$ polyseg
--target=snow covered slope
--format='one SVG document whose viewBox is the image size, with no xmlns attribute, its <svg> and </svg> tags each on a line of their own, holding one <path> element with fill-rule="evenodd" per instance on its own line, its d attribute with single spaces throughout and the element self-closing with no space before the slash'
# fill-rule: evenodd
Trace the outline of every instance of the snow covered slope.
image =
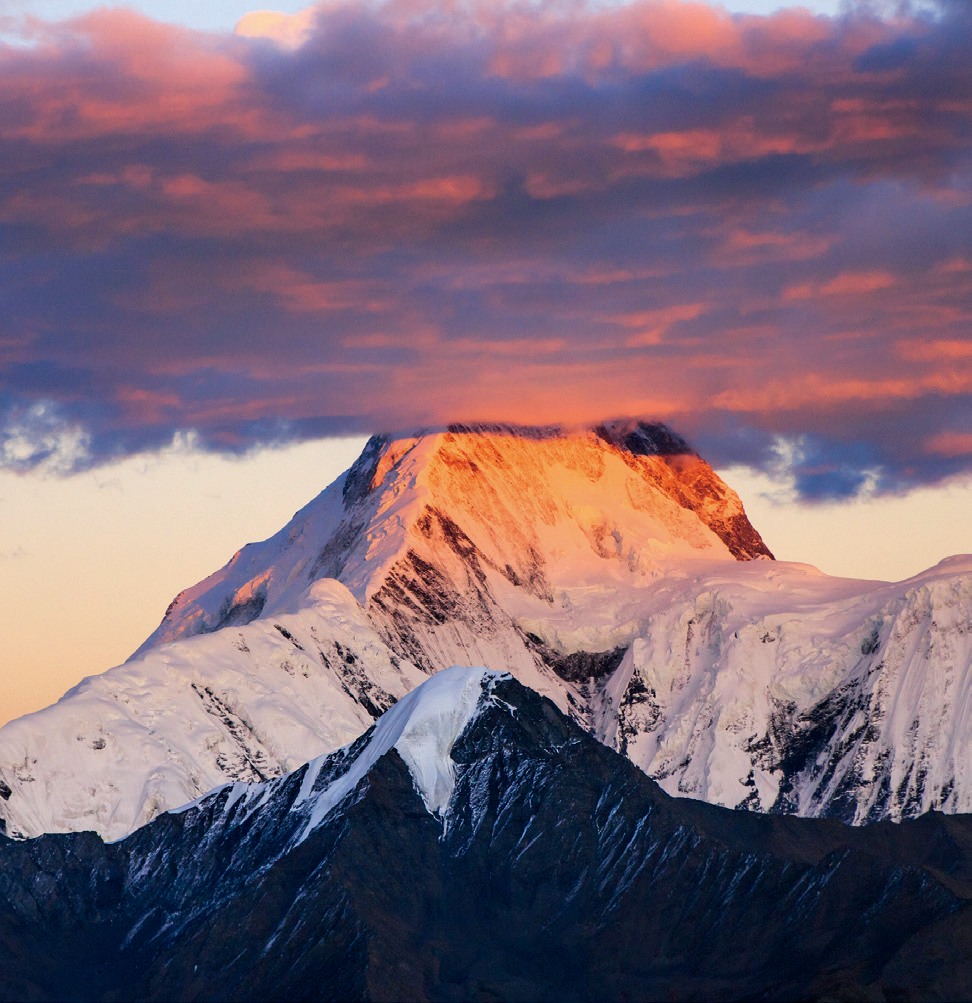
<svg viewBox="0 0 972 1003">
<path fill-rule="evenodd" d="M 848 821 L 908 817 L 926 810 L 971 811 L 972 559 L 957 558 L 900 585 L 829 578 L 806 566 L 774 562 L 731 491 L 684 443 L 662 426 L 619 424 L 578 431 L 489 426 L 371 440 L 356 464 L 267 542 L 246 546 L 222 569 L 176 598 L 158 629 L 125 665 L 87 680 L 52 707 L 0 728 L 0 816 L 15 835 L 92 828 L 114 838 L 222 783 L 275 776 L 346 743 L 426 676 L 455 663 L 511 672 L 660 781 L 666 790 L 730 806 L 840 817 Z"/>
<path fill-rule="evenodd" d="M 807 566 L 750 564 L 698 575 L 670 576 L 645 592 L 643 627 L 615 671 L 599 691 L 595 733 L 657 779 L 669 793 L 689 795 L 726 806 L 830 816 L 857 824 L 884 818 L 912 817 L 931 809 L 953 812 L 972 811 L 972 557 L 953 558 L 905 582 L 892 584 L 833 579 Z"/>
<path fill-rule="evenodd" d="M 363 610 L 342 584 L 324 579 L 309 588 L 298 611 L 154 649 L 141 658 L 85 680 L 50 707 L 9 723 L 0 732 L 0 814 L 9 836 L 92 829 L 109 839 L 118 839 L 167 809 L 182 805 L 229 781 L 260 781 L 289 772 L 323 752 L 335 750 L 358 737 L 378 716 L 427 677 L 397 657 L 378 639 Z"/>
</svg>

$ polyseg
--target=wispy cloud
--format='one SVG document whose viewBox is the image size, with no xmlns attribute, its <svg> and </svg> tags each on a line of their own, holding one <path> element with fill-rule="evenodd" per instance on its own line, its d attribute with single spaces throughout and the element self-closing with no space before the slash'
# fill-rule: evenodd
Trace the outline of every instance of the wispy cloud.
<svg viewBox="0 0 972 1003">
<path fill-rule="evenodd" d="M 715 461 L 778 462 L 778 442 L 802 442 L 793 477 L 805 497 L 936 481 L 972 466 L 972 265 L 972 10 L 960 1 L 882 20 L 864 10 L 828 20 L 794 8 L 769 17 L 735 16 L 703 3 L 648 0 L 624 5 L 394 2 L 327 3 L 292 20 L 247 19 L 236 36 L 190 32 L 113 8 L 52 26 L 35 23 L 33 46 L 0 48 L 0 423 L 5 465 L 81 465 L 167 442 L 189 428 L 208 447 L 240 451 L 260 442 L 456 419 L 579 420 L 634 413 L 663 417 L 687 431 Z"/>
</svg>

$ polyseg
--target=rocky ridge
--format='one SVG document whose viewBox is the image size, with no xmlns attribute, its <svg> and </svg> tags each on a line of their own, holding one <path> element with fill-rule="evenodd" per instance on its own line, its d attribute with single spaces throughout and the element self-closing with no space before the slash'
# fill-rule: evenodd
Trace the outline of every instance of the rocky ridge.
<svg viewBox="0 0 972 1003">
<path fill-rule="evenodd" d="M 7 905 L 0 919 L 0 999 L 289 999 L 412 1000 L 513 999 L 805 999 L 966 998 L 972 988 L 972 967 L 966 947 L 972 924 L 972 824 L 968 816 L 927 815 L 918 821 L 854 829 L 831 821 L 754 815 L 667 796 L 636 767 L 588 735 L 551 703 L 500 672 L 449 668 L 410 694 L 350 746 L 270 782 L 230 784 L 177 813 L 165 813 L 121 842 L 106 844 L 91 832 L 48 835 L 22 842 L 0 839 L 0 891 Z"/>
</svg>

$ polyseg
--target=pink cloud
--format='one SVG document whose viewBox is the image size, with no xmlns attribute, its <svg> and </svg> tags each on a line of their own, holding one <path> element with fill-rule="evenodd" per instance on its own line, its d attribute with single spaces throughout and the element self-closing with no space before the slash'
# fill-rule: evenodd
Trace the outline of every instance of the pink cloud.
<svg viewBox="0 0 972 1003">
<path fill-rule="evenodd" d="M 294 19 L 247 18 L 236 36 L 186 31 L 113 8 L 37 30 L 34 48 L 0 47 L 0 238 L 7 339 L 0 403 L 55 399 L 103 439 L 104 456 L 162 441 L 188 422 L 219 448 L 240 448 L 263 437 L 479 417 L 591 421 L 612 412 L 679 418 L 704 437 L 818 435 L 835 450 L 858 427 L 870 463 L 918 480 L 949 475 L 961 454 L 928 446 L 964 427 L 955 415 L 969 404 L 967 337 L 972 308 L 972 74 L 972 15 L 953 4 L 938 18 L 818 17 L 797 9 L 755 18 L 696 1 L 644 0 L 618 6 L 474 4 L 458 8 L 413 0 L 382 4 L 328 3 Z"/>
<path fill-rule="evenodd" d="M 829 296 L 845 295 L 859 296 L 894 287 L 896 283 L 894 276 L 882 271 L 870 271 L 866 272 L 848 272 L 840 275 L 819 287 L 820 295 Z"/>
<path fill-rule="evenodd" d="M 927 443 L 928 452 L 948 457 L 959 457 L 972 455 L 972 433 L 944 432 L 931 438 Z"/>
</svg>

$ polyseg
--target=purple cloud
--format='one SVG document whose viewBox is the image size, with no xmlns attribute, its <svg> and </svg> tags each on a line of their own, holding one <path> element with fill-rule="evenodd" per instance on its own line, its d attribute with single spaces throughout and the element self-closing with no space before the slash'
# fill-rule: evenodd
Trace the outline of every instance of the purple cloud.
<svg viewBox="0 0 972 1003">
<path fill-rule="evenodd" d="M 791 9 L 770 17 L 733 16 L 700 3 L 645 0 L 619 8 L 444 7 L 398 3 L 325 6 L 302 19 L 304 44 L 292 49 L 263 38 L 194 33 L 112 9 L 44 28 L 33 48 L 0 47 L 0 437 L 0 462 L 24 468 L 56 456 L 77 467 L 164 443 L 187 428 L 213 449 L 242 450 L 262 442 L 457 420 L 592 421 L 623 414 L 662 418 L 690 435 L 715 462 L 769 463 L 779 436 L 804 442 L 798 484 L 806 496 L 850 495 L 866 479 L 893 491 L 972 468 L 972 67 L 972 15 L 967 4 L 943 3 L 936 13 L 883 21 L 864 12 L 830 19 Z"/>
</svg>

